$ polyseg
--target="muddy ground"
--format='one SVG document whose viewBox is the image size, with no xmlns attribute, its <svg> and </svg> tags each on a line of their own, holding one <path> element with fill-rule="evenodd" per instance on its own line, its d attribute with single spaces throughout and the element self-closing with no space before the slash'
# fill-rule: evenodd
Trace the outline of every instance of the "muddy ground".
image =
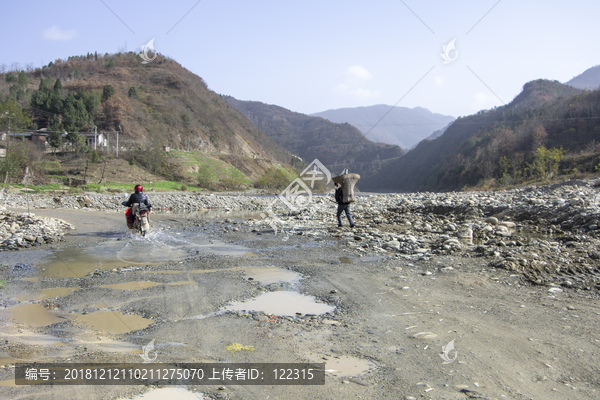
<svg viewBox="0 0 600 400">
<path fill-rule="evenodd" d="M 564 289 L 552 292 L 547 286 L 532 285 L 518 273 L 490 267 L 487 258 L 447 255 L 425 260 L 388 256 L 358 257 L 333 234 L 320 239 L 299 235 L 285 240 L 267 231 L 251 232 L 251 228 L 221 219 L 199 220 L 180 215 L 153 215 L 153 233 L 146 240 L 127 232 L 122 214 L 71 210 L 35 210 L 36 215 L 61 218 L 77 227 L 63 241 L 21 251 L 0 253 L 0 262 L 6 282 L 0 293 L 0 365 L 0 399 L 130 399 L 158 388 L 141 386 L 14 386 L 14 363 L 24 361 L 79 362 L 141 362 L 142 347 L 155 339 L 157 362 L 325 362 L 328 372 L 324 386 L 193 386 L 169 396 L 244 399 L 454 399 L 477 398 L 502 399 L 592 399 L 600 397 L 600 306 L 597 293 Z M 284 310 L 266 313 L 223 310 L 235 302 L 282 292 L 298 292 L 315 301 L 303 308 L 299 296 L 271 302 Z M 439 354 L 452 340 L 455 349 L 447 354 L 446 362 Z M 237 343 L 245 350 L 233 351 L 227 346 Z"/>
</svg>

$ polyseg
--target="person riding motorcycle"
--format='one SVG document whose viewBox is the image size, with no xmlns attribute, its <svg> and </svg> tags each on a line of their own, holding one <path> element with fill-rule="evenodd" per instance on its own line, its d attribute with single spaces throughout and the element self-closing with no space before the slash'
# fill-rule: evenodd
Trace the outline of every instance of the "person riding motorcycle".
<svg viewBox="0 0 600 400">
<path fill-rule="evenodd" d="M 136 203 L 143 204 L 147 206 L 150 211 L 152 207 L 147 195 L 143 193 L 143 189 L 142 185 L 138 184 L 134 187 L 134 189 L 135 193 L 132 193 L 129 198 L 125 205 L 125 206 L 130 207 L 134 204 Z"/>
<path fill-rule="evenodd" d="M 142 185 L 138 184 L 133 188 L 135 192 L 131 194 L 128 200 L 123 202 L 122 204 L 127 207 L 131 207 L 136 203 L 143 204 L 148 208 L 148 212 L 152 211 L 151 210 L 152 206 L 147 195 L 143 193 L 143 189 Z M 133 227 L 133 221 L 134 223 L 133 213 L 131 208 L 129 208 L 126 212 L 127 225 L 131 230 Z"/>
</svg>

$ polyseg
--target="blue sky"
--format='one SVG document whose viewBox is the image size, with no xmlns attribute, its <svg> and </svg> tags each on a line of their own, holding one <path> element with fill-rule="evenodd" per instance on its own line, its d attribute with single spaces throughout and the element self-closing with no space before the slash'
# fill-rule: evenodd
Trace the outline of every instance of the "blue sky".
<svg viewBox="0 0 600 400">
<path fill-rule="evenodd" d="M 537 78 L 555 79 L 563 82 L 600 63 L 600 25 L 597 21 L 600 5 L 598 1 L 545 1 L 487 0 L 467 1 L 437 0 L 311 1 L 249 1 L 227 0 L 121 1 L 111 0 L 65 1 L 11 2 L 3 5 L 3 30 L 0 63 L 40 66 L 56 59 L 89 52 L 112 53 L 125 49 L 137 51 L 152 38 L 157 51 L 174 59 L 204 79 L 212 90 L 244 100 L 256 100 L 304 113 L 311 113 L 337 108 L 384 104 L 411 107 L 421 106 L 443 114 L 461 116 L 510 102 L 520 91 L 524 83 Z M 452 63 L 444 64 L 440 52 L 453 38 L 457 49 L 448 53 Z"/>
</svg>

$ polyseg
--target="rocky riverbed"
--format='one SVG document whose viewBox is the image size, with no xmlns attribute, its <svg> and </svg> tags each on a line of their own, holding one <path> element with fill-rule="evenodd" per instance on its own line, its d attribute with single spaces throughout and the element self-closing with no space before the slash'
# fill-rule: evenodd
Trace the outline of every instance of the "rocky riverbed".
<svg viewBox="0 0 600 400">
<path fill-rule="evenodd" d="M 383 254 L 427 260 L 440 255 L 458 254 L 489 259 L 490 266 L 521 273 L 530 281 L 536 284 L 596 291 L 600 289 L 600 194 L 597 181 L 573 180 L 549 186 L 494 192 L 422 193 L 378 195 L 361 195 L 352 207 L 356 228 L 337 229 L 334 216 L 335 206 L 331 196 L 314 196 L 311 202 L 301 209 L 289 210 L 274 197 L 208 194 L 162 193 L 150 194 L 154 209 L 175 211 L 238 210 L 263 212 L 263 217 L 241 223 L 256 232 L 266 229 L 286 239 L 289 235 L 326 236 L 340 237 L 355 254 Z M 74 228 L 63 221 L 35 217 L 30 214 L 14 214 L 0 208 L 0 250 L 14 250 L 61 240 L 64 231 Z M 32 209 L 58 209 L 122 211 L 121 202 L 129 195 L 106 195 L 91 193 L 80 195 L 26 195 L 14 193 L 4 193 L 4 207 L 22 207 L 25 199 Z M 266 210 L 274 211 L 271 218 Z"/>
<path fill-rule="evenodd" d="M 597 359 L 600 349 L 598 190 L 594 181 L 571 181 L 551 186 L 494 192 L 386 194 L 361 194 L 352 208 L 357 227 L 338 228 L 331 196 L 315 196 L 303 209 L 289 210 L 273 197 L 190 194 L 150 194 L 155 210 L 151 237 L 140 239 L 125 230 L 121 202 L 126 195 L 30 195 L 9 192 L 2 198 L 4 243 L 11 242 L 0 253 L 0 271 L 6 282 L 0 293 L 0 397 L 44 397 L 47 387 L 10 387 L 16 361 L 99 362 L 139 362 L 140 348 L 153 340 L 161 362 L 325 362 L 328 373 L 325 386 L 204 386 L 189 388 L 197 397 L 242 399 L 276 398 L 293 400 L 311 398 L 461 399 L 466 398 L 509 399 L 597 399 L 600 387 Z M 52 387 L 54 397 L 132 399 L 153 387 L 135 386 L 63 387 Z M 208 218 L 203 214 L 206 209 L 220 210 Z M 240 217 L 242 211 L 253 211 L 253 217 Z M 443 352 L 451 342 L 455 351 Z"/>
<path fill-rule="evenodd" d="M 59 219 L 51 218 L 41 218 L 37 217 L 32 213 L 14 213 L 9 211 L 0 205 L 0 251 L 7 250 L 15 250 L 37 246 L 62 240 L 65 231 L 75 229 L 72 225 Z"/>
</svg>

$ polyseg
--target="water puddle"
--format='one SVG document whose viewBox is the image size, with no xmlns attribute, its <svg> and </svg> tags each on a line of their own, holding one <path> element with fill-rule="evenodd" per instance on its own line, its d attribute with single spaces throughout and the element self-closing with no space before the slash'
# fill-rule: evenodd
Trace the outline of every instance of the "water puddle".
<svg viewBox="0 0 600 400">
<path fill-rule="evenodd" d="M 44 297 L 50 298 L 63 297 L 73 292 L 78 290 L 80 288 L 46 288 L 48 289 L 43 289 L 41 290 L 43 298 Z"/>
<path fill-rule="evenodd" d="M 0 336 L 0 341 L 7 341 L 12 344 L 16 343 L 34 346 L 52 346 L 57 350 L 41 358 L 29 359 L 16 358 L 18 353 L 9 354 L 4 352 L 0 352 L 0 366 L 9 363 L 32 361 L 46 361 L 55 359 L 68 357 L 77 352 L 76 347 L 85 347 L 89 351 L 99 351 L 115 353 L 124 353 L 143 354 L 142 346 L 129 342 L 124 342 L 111 339 L 105 337 L 101 339 L 96 336 L 98 334 L 84 333 L 75 338 L 63 338 L 47 334 L 33 332 L 12 327 L 6 330 Z"/>
<path fill-rule="evenodd" d="M 101 270 L 108 270 L 138 264 L 155 264 L 183 259 L 188 257 L 190 253 L 224 255 L 243 257 L 256 257 L 249 249 L 243 246 L 227 244 L 219 241 L 210 241 L 191 233 L 176 237 L 164 231 L 157 231 L 144 238 L 133 235 L 128 241 L 116 240 L 101 243 L 93 247 L 75 248 L 66 248 L 55 251 L 42 257 L 41 270 L 40 276 L 50 278 L 58 278 L 83 277 L 96 269 Z M 26 279 L 33 281 L 39 281 L 39 277 Z"/>
<path fill-rule="evenodd" d="M 238 302 L 234 302 L 230 305 L 225 307 L 224 310 L 229 311 L 259 311 L 280 316 L 294 316 L 298 314 L 309 314 L 320 315 L 334 310 L 334 307 L 321 303 L 316 303 L 314 297 L 305 295 L 291 291 L 278 291 L 274 292 L 268 292 L 247 301 Z"/>
<path fill-rule="evenodd" d="M 135 281 L 133 282 L 128 282 L 116 284 L 106 285 L 100 287 L 115 289 L 124 290 L 138 290 L 160 285 L 163 283 L 152 282 L 148 281 Z"/>
<path fill-rule="evenodd" d="M 11 318 L 19 323 L 22 323 L 34 327 L 41 327 L 58 323 L 63 322 L 67 319 L 58 316 L 49 311 L 40 304 L 26 304 L 24 305 L 19 305 L 11 307 L 7 309 Z"/>
<path fill-rule="evenodd" d="M 76 345 L 86 347 L 90 351 L 98 351 L 114 353 L 124 353 L 143 354 L 143 350 L 140 345 L 138 345 L 128 342 L 122 342 L 115 340 L 107 338 L 102 338 L 102 340 L 93 340 L 90 336 L 90 340 L 81 340 L 76 342 Z"/>
<path fill-rule="evenodd" d="M 301 274 L 285 269 L 274 267 L 238 267 L 237 270 L 243 270 L 248 280 L 260 281 L 263 285 L 267 285 L 275 283 L 284 283 L 297 284 L 301 279 Z"/>
<path fill-rule="evenodd" d="M 343 357 L 336 358 L 326 361 L 326 371 L 335 376 L 341 377 L 362 375 L 375 368 L 375 364 L 371 362 L 352 357 L 342 356 Z"/>
<path fill-rule="evenodd" d="M 173 286 L 184 285 L 193 285 L 198 283 L 194 281 L 182 281 L 180 282 L 173 282 L 166 284 L 169 285 Z"/>
<path fill-rule="evenodd" d="M 123 246 L 123 244 L 118 242 L 106 242 L 101 245 L 87 248 L 66 248 L 58 250 L 47 257 L 40 266 L 43 270 L 39 273 L 42 277 L 55 278 L 83 277 L 95 269 L 104 270 L 125 267 L 130 265 L 127 261 L 119 259 L 116 255 Z"/>
<path fill-rule="evenodd" d="M 28 345 L 45 346 L 51 346 L 64 347 L 71 339 L 60 338 L 55 336 L 19 329 L 13 327 L 0 334 L 0 340 L 9 342 L 10 343 L 19 343 Z"/>
<path fill-rule="evenodd" d="M 152 274 L 190 274 L 209 273 L 223 271 L 243 271 L 247 277 L 247 280 L 258 281 L 265 285 L 276 283 L 288 283 L 292 285 L 298 284 L 302 277 L 300 274 L 292 271 L 276 267 L 234 267 L 232 268 L 200 270 L 173 270 L 151 271 L 146 271 L 143 273 Z M 189 284 L 194 284 L 197 282 L 189 281 L 174 283 L 169 283 L 169 285 L 185 284 L 185 282 L 189 282 Z"/>
<path fill-rule="evenodd" d="M 165 399 L 174 400 L 199 400 L 208 399 L 201 393 L 195 393 L 188 390 L 184 388 L 162 388 L 158 389 L 152 390 L 139 397 L 131 398 L 131 400 L 161 400 Z"/>
<path fill-rule="evenodd" d="M 195 248 L 196 252 L 203 253 L 218 255 L 228 256 L 247 257 L 253 257 L 248 255 L 251 249 L 247 248 L 243 246 L 227 244 L 221 242 L 213 241 L 213 243 L 203 245 L 199 247 Z"/>
<path fill-rule="evenodd" d="M 26 278 L 22 278 L 23 281 L 40 282 L 41 281 L 41 277 L 37 276 L 39 277 L 32 277 Z"/>
<path fill-rule="evenodd" d="M 0 352 L 0 367 L 2 367 L 8 364 L 14 364 L 18 362 L 23 362 L 27 360 L 19 360 L 12 357 L 8 354 L 5 352 Z"/>
<path fill-rule="evenodd" d="M 143 273 L 152 274 L 170 274 L 189 273 L 193 273 L 193 271 L 198 271 L 196 270 L 185 271 L 183 270 L 164 270 L 160 271 L 143 271 Z"/>
<path fill-rule="evenodd" d="M 100 312 L 84 315 L 78 315 L 77 319 L 92 328 L 113 334 L 123 334 L 132 331 L 143 329 L 150 325 L 154 321 L 135 315 L 124 315 L 119 312 L 107 311 L 109 312 Z"/>
<path fill-rule="evenodd" d="M 361 262 L 374 262 L 379 261 L 385 259 L 385 257 L 379 256 L 367 256 L 365 257 L 340 257 L 339 259 L 342 264 L 352 264 Z"/>
</svg>

